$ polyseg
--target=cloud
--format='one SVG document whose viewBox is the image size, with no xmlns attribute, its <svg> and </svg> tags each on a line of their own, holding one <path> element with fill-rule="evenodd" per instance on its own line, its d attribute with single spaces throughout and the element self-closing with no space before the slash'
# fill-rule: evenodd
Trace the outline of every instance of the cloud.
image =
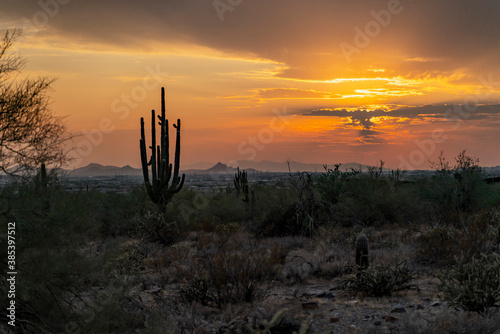
<svg viewBox="0 0 500 334">
<path fill-rule="evenodd" d="M 65 38 L 69 44 L 76 43 L 83 47 L 100 49 L 110 46 L 150 52 L 154 51 L 167 52 L 175 45 L 199 46 L 231 55 L 269 59 L 286 65 L 278 76 L 305 79 L 331 79 L 364 70 L 368 73 L 367 62 L 377 68 L 386 68 L 410 76 L 425 73 L 451 73 L 457 70 L 486 73 L 498 73 L 500 66 L 500 22 L 498 18 L 500 3 L 496 0 L 401 1 L 401 13 L 392 15 L 389 24 L 381 27 L 379 33 L 369 39 L 369 45 L 352 56 L 352 63 L 347 63 L 339 46 L 342 42 L 354 45 L 358 27 L 363 32 L 369 22 L 376 22 L 373 15 L 387 9 L 388 0 L 359 1 L 319 0 L 312 2 L 300 0 L 267 1 L 263 0 L 243 1 L 224 13 L 222 22 L 212 1 L 154 0 L 138 1 L 134 0 L 76 1 L 61 5 L 37 38 Z M 43 11 L 39 1 L 17 0 L 2 8 L 4 18 L 21 22 L 23 17 L 32 20 L 35 14 Z"/>
<path fill-rule="evenodd" d="M 302 116 L 349 118 L 350 123 L 344 123 L 345 127 L 353 126 L 358 128 L 358 138 L 350 145 L 386 144 L 385 132 L 378 130 L 378 128 L 391 129 L 390 132 L 394 132 L 394 128 L 404 123 L 406 126 L 416 120 L 423 120 L 431 123 L 437 123 L 448 122 L 451 129 L 457 125 L 461 125 L 466 122 L 482 123 L 487 120 L 491 127 L 494 121 L 498 121 L 500 114 L 500 105 L 496 105 L 476 105 L 472 106 L 462 105 L 430 105 L 415 107 L 402 107 L 391 109 L 377 109 L 373 110 L 359 109 L 345 109 L 323 108 L 300 113 L 298 114 Z"/>
<path fill-rule="evenodd" d="M 309 98 L 319 99 L 328 98 L 340 98 L 342 95 L 312 90 L 308 90 L 288 88 L 273 88 L 271 89 L 260 89 L 256 95 L 256 97 L 262 98 L 269 99 L 302 98 L 308 99 Z"/>
<path fill-rule="evenodd" d="M 386 144 L 387 140 L 383 137 L 383 134 L 376 131 L 363 129 L 359 131 L 359 137 L 355 139 L 355 144 L 353 145 L 368 144 Z"/>
<path fill-rule="evenodd" d="M 377 109 L 373 110 L 357 109 L 352 110 L 346 109 L 324 108 L 320 108 L 312 110 L 299 112 L 303 116 L 342 117 L 349 117 L 355 122 L 364 125 L 366 129 L 374 125 L 369 120 L 370 118 L 381 117 L 406 118 L 414 119 L 428 117 L 426 118 L 444 119 L 455 119 L 459 117 L 465 120 L 480 119 L 486 119 L 491 117 L 500 115 L 500 104 L 488 105 L 461 105 L 457 104 L 451 105 L 441 104 L 443 105 L 429 105 L 413 107 L 402 107 L 391 109 Z"/>
</svg>

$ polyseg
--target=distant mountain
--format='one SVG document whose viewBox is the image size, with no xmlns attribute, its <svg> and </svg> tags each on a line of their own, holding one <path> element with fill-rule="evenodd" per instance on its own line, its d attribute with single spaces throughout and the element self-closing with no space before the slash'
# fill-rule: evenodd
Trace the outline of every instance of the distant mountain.
<svg viewBox="0 0 500 334">
<path fill-rule="evenodd" d="M 235 168 L 230 167 L 220 162 L 217 163 L 217 164 L 212 167 L 202 171 L 208 174 L 231 174 L 235 173 L 237 169 Z"/>
<path fill-rule="evenodd" d="M 220 162 L 218 162 L 218 163 L 211 167 L 207 169 L 192 169 L 184 170 L 181 172 L 188 174 L 233 174 L 237 172 L 237 168 L 234 168 Z M 255 169 L 251 168 L 241 168 L 239 169 L 247 171 L 247 173 L 253 173 L 257 172 Z"/>
<path fill-rule="evenodd" d="M 265 172 L 289 172 L 287 161 L 280 162 L 264 161 L 266 160 L 257 162 L 253 161 L 242 160 L 237 162 L 237 166 L 243 169 L 247 169 L 251 168 Z M 305 171 L 310 172 L 325 172 L 324 164 L 304 163 L 294 161 L 290 161 L 290 170 L 293 172 L 301 172 Z M 358 169 L 361 167 L 363 171 L 367 171 L 367 166 L 356 163 L 348 163 L 346 164 L 342 164 L 340 168 L 343 171 L 347 170 L 351 170 L 351 168 Z M 334 168 L 334 165 L 328 165 L 328 168 Z"/>
<path fill-rule="evenodd" d="M 109 166 L 104 166 L 96 163 L 92 163 L 87 166 L 75 169 L 69 172 L 69 176 L 89 177 L 92 176 L 109 176 L 124 175 L 131 176 L 142 175 L 142 170 L 134 168 L 128 165 L 123 167 Z"/>
<path fill-rule="evenodd" d="M 198 162 L 193 164 L 187 165 L 182 165 L 182 169 L 185 170 L 189 170 L 193 169 L 198 170 L 205 170 L 210 168 L 214 166 L 214 163 L 212 162 Z"/>
<path fill-rule="evenodd" d="M 281 162 L 265 161 L 250 161 L 243 160 L 233 163 L 231 167 L 221 162 L 216 163 L 202 162 L 190 165 L 182 169 L 180 173 L 193 174 L 234 174 L 237 170 L 236 165 L 242 170 L 246 170 L 249 174 L 259 172 L 288 172 L 288 165 L 286 161 Z M 96 163 L 92 163 L 84 167 L 78 168 L 69 172 L 69 176 L 81 176 L 85 177 L 94 176 L 113 176 L 120 175 L 135 176 L 142 175 L 142 170 L 139 168 L 134 168 L 128 165 L 123 167 L 109 166 L 104 166 Z M 291 172 L 303 171 L 312 172 L 324 172 L 324 164 L 305 163 L 290 161 Z M 356 163 L 347 163 L 341 164 L 340 169 L 343 171 L 360 168 L 365 172 L 369 166 Z M 500 174 L 500 165 L 493 167 L 485 167 L 486 174 Z M 333 164 L 327 168 L 336 168 Z"/>
<path fill-rule="evenodd" d="M 276 172 L 283 173 L 289 171 L 287 162 L 257 161 L 259 162 L 242 160 L 234 163 L 233 166 L 237 166 L 241 169 L 251 173 L 259 171 L 262 172 Z M 181 171 L 187 174 L 231 174 L 236 172 L 238 168 L 228 166 L 220 162 L 207 169 L 188 169 Z M 324 172 L 324 164 L 311 164 L 292 161 L 290 161 L 291 172 L 305 171 L 310 172 Z M 363 171 L 366 171 L 368 166 L 355 163 L 348 163 L 346 164 L 342 164 L 340 168 L 342 171 L 362 168 Z M 328 165 L 328 168 L 334 168 L 334 165 Z"/>
</svg>

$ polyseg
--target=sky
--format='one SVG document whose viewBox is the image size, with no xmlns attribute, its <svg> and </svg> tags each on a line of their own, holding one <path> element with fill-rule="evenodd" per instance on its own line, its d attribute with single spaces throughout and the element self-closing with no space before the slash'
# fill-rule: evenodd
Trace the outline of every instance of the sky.
<svg viewBox="0 0 500 334">
<path fill-rule="evenodd" d="M 382 159 L 388 168 L 427 169 L 442 150 L 449 161 L 464 149 L 484 166 L 500 166 L 500 2 L 496 0 L 357 0 L 147 0 L 143 1 L 121 0 L 1 0 L 0 31 L 16 28 L 25 31 L 15 44 L 15 51 L 28 61 L 23 74 L 31 77 L 46 76 L 57 78 L 51 93 L 51 108 L 57 116 L 64 116 L 69 130 L 78 135 L 71 143 L 71 167 L 80 167 L 92 162 L 108 165 L 139 167 L 140 118 L 150 125 L 151 109 L 160 110 L 160 87 L 166 88 L 166 112 L 171 124 L 181 118 L 181 168 L 202 161 L 231 163 L 242 160 L 296 161 L 329 164 L 356 162 L 375 166 Z M 148 126 L 146 140 L 151 143 Z"/>
</svg>

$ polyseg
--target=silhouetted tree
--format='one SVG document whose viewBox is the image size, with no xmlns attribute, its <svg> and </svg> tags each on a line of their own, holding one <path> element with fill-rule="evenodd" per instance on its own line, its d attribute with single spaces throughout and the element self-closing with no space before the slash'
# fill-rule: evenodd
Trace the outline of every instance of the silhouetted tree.
<svg viewBox="0 0 500 334">
<path fill-rule="evenodd" d="M 46 77 L 39 77 L 35 79 L 21 77 L 20 73 L 24 67 L 26 61 L 11 51 L 13 43 L 21 34 L 20 30 L 8 30 L 0 42 L 0 170 L 11 174 L 15 174 L 24 171 L 28 168 L 39 167 L 44 164 L 54 167 L 60 166 L 66 159 L 65 153 L 62 143 L 70 137 L 63 122 L 61 117 L 55 117 L 49 107 L 49 97 L 47 93 L 55 79 Z"/>
</svg>

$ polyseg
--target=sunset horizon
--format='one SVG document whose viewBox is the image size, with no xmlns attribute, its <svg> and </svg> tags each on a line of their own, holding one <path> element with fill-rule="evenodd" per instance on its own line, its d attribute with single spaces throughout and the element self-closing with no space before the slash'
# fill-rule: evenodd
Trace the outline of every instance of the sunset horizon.
<svg viewBox="0 0 500 334">
<path fill-rule="evenodd" d="M 166 114 L 171 123 L 181 119 L 181 168 L 203 162 L 230 164 L 242 160 L 285 162 L 289 160 L 315 164 L 356 163 L 374 166 L 382 159 L 388 169 L 428 169 L 442 150 L 450 164 L 463 149 L 471 156 L 479 158 L 481 166 L 500 166 L 500 47 L 499 4 L 493 1 L 445 1 L 438 3 L 397 0 L 350 3 L 338 1 L 318 1 L 313 4 L 299 1 L 256 2 L 219 0 L 201 3 L 153 0 L 141 3 L 130 1 L 103 4 L 92 1 L 47 0 L 38 2 L 21 1 L 7 5 L 0 12 L 0 30 L 22 29 L 23 33 L 15 42 L 13 51 L 27 61 L 21 76 L 58 78 L 52 86 L 50 107 L 57 116 L 64 117 L 67 127 L 75 136 L 70 145 L 68 169 L 94 164 L 140 167 L 139 141 L 141 116 L 145 119 L 148 136 L 152 109 L 160 111 L 160 87 L 166 89 Z"/>
</svg>

